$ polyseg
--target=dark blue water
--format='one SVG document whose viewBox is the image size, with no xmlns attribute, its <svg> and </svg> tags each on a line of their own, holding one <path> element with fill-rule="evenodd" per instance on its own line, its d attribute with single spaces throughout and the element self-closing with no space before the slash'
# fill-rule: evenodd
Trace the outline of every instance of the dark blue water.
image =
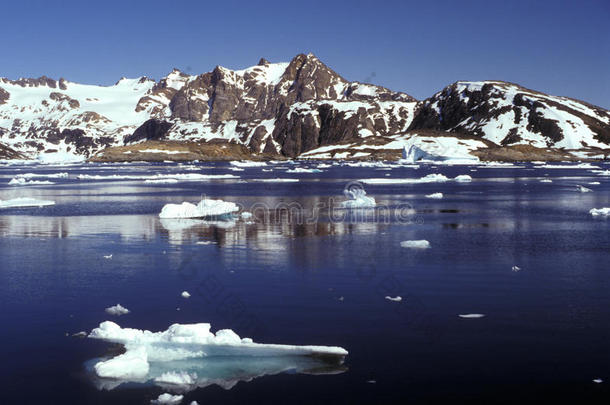
<svg viewBox="0 0 610 405">
<path fill-rule="evenodd" d="M 92 381 L 83 364 L 110 351 L 108 343 L 70 337 L 110 319 L 124 326 L 158 331 L 174 323 L 210 322 L 213 330 L 229 328 L 258 342 L 344 346 L 349 352 L 342 371 L 330 374 L 293 372 L 262 376 L 227 389 L 214 385 L 187 392 L 183 403 L 345 403 L 545 403 L 550 402 L 607 403 L 610 396 L 610 220 L 589 216 L 590 208 L 610 207 L 610 178 L 584 169 L 545 169 L 523 164 L 516 167 L 436 166 L 389 168 L 333 166 L 320 173 L 285 173 L 290 163 L 232 171 L 227 163 L 183 165 L 170 164 L 39 166 L 5 166 L 0 169 L 0 200 L 29 196 L 57 202 L 48 208 L 0 209 L 0 381 L 1 403 L 46 404 L 146 404 L 165 391 L 159 387 L 136 385 L 101 391 Z M 203 195 L 235 202 L 256 214 L 250 223 L 238 218 L 233 222 L 161 221 L 156 217 L 165 203 L 197 202 Z M 338 209 L 344 187 L 354 180 L 370 178 L 420 178 L 431 173 L 472 175 L 473 182 L 364 185 L 381 208 L 361 214 Z M 148 176 L 159 173 L 234 174 L 236 179 L 150 184 L 140 179 L 78 179 L 78 174 Z M 22 173 L 50 174 L 68 171 L 68 178 L 35 178 L 55 182 L 51 185 L 7 186 L 8 180 Z M 428 239 L 432 248 L 418 251 L 399 247 L 401 240 Z M 105 314 L 104 309 L 119 302 L 132 312 L 119 318 Z M 300 182 L 258 182 L 258 178 L 298 178 Z M 458 314 L 485 313 L 484 319 L 461 319 Z M 445 193 L 441 200 L 424 198 L 435 191 Z M 384 296 L 402 296 L 401 303 L 384 300 Z M 576 184 L 591 188 L 593 192 L 579 193 Z M 179 296 L 185 289 L 193 295 L 188 301 Z M 554 183 L 539 183 L 546 176 Z"/>
</svg>

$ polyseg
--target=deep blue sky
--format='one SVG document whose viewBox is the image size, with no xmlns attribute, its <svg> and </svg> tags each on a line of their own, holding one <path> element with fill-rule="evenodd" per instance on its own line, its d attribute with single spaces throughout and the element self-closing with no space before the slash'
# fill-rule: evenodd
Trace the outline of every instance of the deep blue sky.
<svg viewBox="0 0 610 405">
<path fill-rule="evenodd" d="M 311 52 L 347 79 L 371 82 L 408 93 L 419 99 L 425 98 L 456 80 L 500 79 L 515 82 L 540 91 L 582 99 L 610 109 L 610 0 L 550 1 L 345 1 L 199 1 L 43 1 L 2 1 L 0 31 L 0 76 L 12 78 L 47 76 L 88 83 L 112 84 L 122 76 L 133 77 L 144 75 L 158 79 L 176 67 L 193 74 L 208 71 L 219 64 L 232 69 L 255 65 L 261 56 L 273 61 L 287 61 L 300 52 Z"/>
</svg>

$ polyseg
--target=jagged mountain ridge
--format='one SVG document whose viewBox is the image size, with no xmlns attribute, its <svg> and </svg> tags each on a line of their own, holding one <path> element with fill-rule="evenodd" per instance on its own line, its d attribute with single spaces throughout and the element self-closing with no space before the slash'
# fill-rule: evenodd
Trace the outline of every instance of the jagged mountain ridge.
<svg viewBox="0 0 610 405">
<path fill-rule="evenodd" d="M 194 76 L 175 70 L 157 82 L 147 78 L 121 79 L 115 85 L 106 87 L 76 84 L 62 79 L 58 81 L 49 78 L 10 80 L 0 78 L 0 140 L 15 151 L 31 155 L 55 151 L 89 157 L 107 147 L 152 140 L 233 142 L 244 145 L 256 154 L 295 156 L 324 145 L 370 137 L 390 136 L 425 129 L 462 133 L 488 140 L 500 145 L 531 144 L 535 146 L 579 149 L 589 147 L 607 148 L 610 141 L 610 112 L 573 99 L 550 96 L 503 82 L 456 82 L 428 99 L 419 102 L 407 94 L 368 84 L 347 81 L 312 55 L 299 54 L 288 63 L 271 63 L 263 59 L 255 66 L 241 70 L 232 70 L 217 66 L 213 71 Z"/>
</svg>

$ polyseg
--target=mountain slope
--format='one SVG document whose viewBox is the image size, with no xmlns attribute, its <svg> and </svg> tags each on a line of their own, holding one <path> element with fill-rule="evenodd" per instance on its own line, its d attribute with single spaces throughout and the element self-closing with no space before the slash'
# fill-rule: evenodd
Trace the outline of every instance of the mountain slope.
<svg viewBox="0 0 610 405">
<path fill-rule="evenodd" d="M 368 138 L 393 139 L 409 139 L 409 133 L 426 130 L 444 131 L 486 140 L 499 145 L 525 144 L 543 148 L 549 147 L 570 149 L 607 148 L 610 143 L 610 112 L 576 100 L 547 95 L 504 82 L 456 82 L 428 99 L 419 102 L 406 94 L 374 85 L 347 81 L 311 54 L 299 54 L 288 63 L 270 63 L 262 58 L 257 65 L 241 70 L 233 70 L 218 66 L 213 71 L 197 75 L 188 75 L 176 69 L 157 82 L 147 78 L 122 79 L 112 86 L 85 85 L 42 77 L 38 79 L 0 80 L 0 141 L 15 151 L 32 157 L 51 154 L 90 157 L 109 146 L 119 146 L 151 141 L 232 143 L 245 146 L 254 155 L 297 157 L 308 151 L 334 144 L 360 144 Z"/>
<path fill-rule="evenodd" d="M 515 84 L 497 81 L 484 82 L 456 82 L 419 104 L 415 119 L 410 126 L 409 130 L 431 129 L 462 133 L 481 137 L 500 145 L 529 144 L 541 148 L 548 147 L 572 149 L 591 147 L 607 148 L 610 143 L 610 112 L 583 102 L 563 97 L 551 96 L 524 88 Z"/>
</svg>

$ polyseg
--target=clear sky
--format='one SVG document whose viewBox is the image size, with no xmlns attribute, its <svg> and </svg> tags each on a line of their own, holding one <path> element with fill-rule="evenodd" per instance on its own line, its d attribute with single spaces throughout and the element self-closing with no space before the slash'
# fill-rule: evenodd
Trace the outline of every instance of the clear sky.
<svg viewBox="0 0 610 405">
<path fill-rule="evenodd" d="M 278 1 L 113 1 L 55 1 L 5 0 L 0 7 L 0 76 L 12 78 L 47 76 L 85 83 L 112 84 L 122 76 L 133 77 L 144 75 L 158 79 L 175 67 L 192 74 L 210 71 L 216 64 L 231 68 L 242 68 L 256 64 L 261 56 L 273 62 L 289 61 L 295 54 L 311 52 L 347 79 L 372 82 L 423 99 L 456 80 L 496 79 L 510 81 L 541 91 L 581 99 L 610 109 L 610 0 L 468 1 L 386 1 L 380 0 L 335 2 L 330 0 Z"/>
</svg>

